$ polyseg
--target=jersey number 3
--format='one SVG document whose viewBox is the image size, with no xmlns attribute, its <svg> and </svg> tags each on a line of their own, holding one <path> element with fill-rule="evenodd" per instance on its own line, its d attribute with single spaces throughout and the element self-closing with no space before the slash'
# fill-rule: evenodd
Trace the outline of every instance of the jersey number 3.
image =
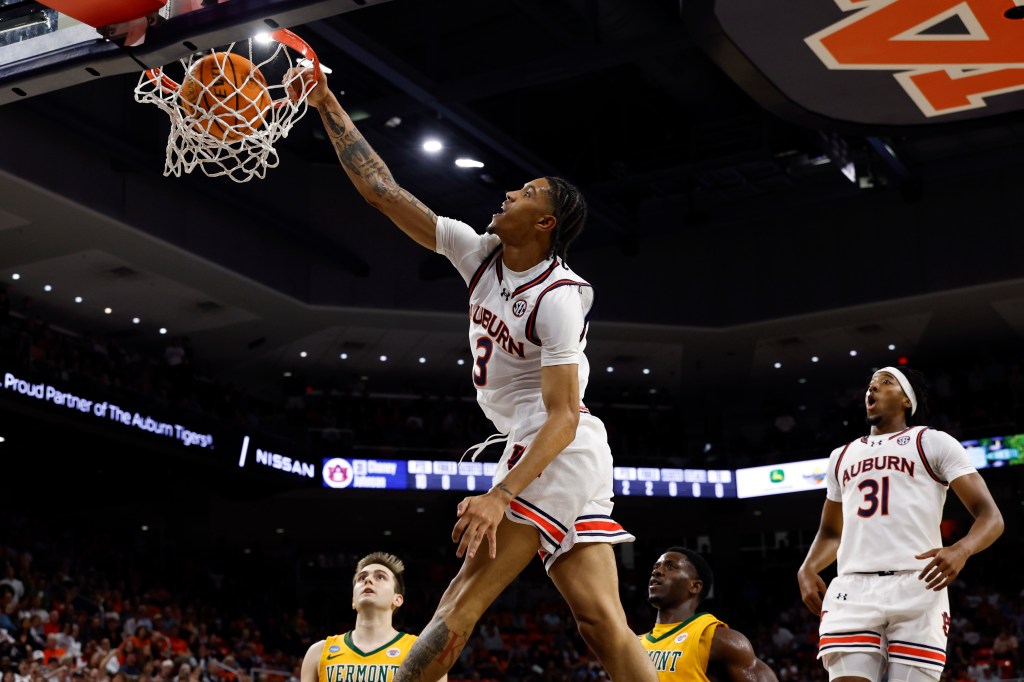
<svg viewBox="0 0 1024 682">
<path fill-rule="evenodd" d="M 864 502 L 866 506 L 859 507 L 856 512 L 860 517 L 867 518 L 873 516 L 879 511 L 879 506 L 882 515 L 885 516 L 889 514 L 889 494 L 890 486 L 889 477 L 887 476 L 881 478 L 881 486 L 876 479 L 868 479 L 864 480 L 858 484 L 858 489 L 862 491 L 864 495 Z"/>
<path fill-rule="evenodd" d="M 486 386 L 487 382 L 487 364 L 493 352 L 493 342 L 490 338 L 482 337 L 477 340 L 476 347 L 477 357 L 473 374 L 473 380 L 475 384 L 480 387 Z"/>
</svg>

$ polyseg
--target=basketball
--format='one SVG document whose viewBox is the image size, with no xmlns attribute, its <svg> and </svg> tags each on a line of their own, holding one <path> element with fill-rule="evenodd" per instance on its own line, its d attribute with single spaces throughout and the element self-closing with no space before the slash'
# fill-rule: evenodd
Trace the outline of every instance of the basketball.
<svg viewBox="0 0 1024 682">
<path fill-rule="evenodd" d="M 265 78 L 256 65 L 241 55 L 229 52 L 215 52 L 196 61 L 186 77 L 180 92 L 183 110 L 190 115 L 211 114 L 192 124 L 196 130 L 207 132 L 215 138 L 230 142 L 252 134 L 263 126 L 265 113 L 271 105 L 271 99 Z"/>
</svg>

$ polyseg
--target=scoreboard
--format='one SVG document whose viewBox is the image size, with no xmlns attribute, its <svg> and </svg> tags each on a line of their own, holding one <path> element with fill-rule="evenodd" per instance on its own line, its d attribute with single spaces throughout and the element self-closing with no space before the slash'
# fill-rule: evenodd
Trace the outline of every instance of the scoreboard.
<svg viewBox="0 0 1024 682">
<path fill-rule="evenodd" d="M 322 461 L 323 486 L 338 489 L 429 490 L 476 492 L 487 492 L 498 463 L 442 460 L 386 460 L 331 457 Z M 726 498 L 737 496 L 735 478 L 731 470 L 716 470 L 629 467 L 614 467 L 614 494 L 624 496 L 675 497 L 693 498 L 706 497 Z"/>
</svg>

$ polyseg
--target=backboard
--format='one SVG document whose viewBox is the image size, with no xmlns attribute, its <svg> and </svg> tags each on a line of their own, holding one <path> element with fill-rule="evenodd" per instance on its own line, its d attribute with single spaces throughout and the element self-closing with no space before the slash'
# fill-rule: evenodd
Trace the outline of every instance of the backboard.
<svg viewBox="0 0 1024 682">
<path fill-rule="evenodd" d="M 128 2 L 113 0 L 47 0 L 45 4 L 31 0 L 0 0 L 0 105 L 112 75 L 136 72 L 161 66 L 200 50 L 205 50 L 280 28 L 289 28 L 389 0 L 135 0 Z M 76 17 L 60 12 L 62 7 Z M 125 6 L 137 9 L 126 13 Z"/>
</svg>

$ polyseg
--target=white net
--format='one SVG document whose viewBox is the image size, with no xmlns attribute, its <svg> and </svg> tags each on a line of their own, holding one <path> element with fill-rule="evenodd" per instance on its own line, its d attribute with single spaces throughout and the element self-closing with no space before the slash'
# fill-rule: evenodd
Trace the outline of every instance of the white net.
<svg viewBox="0 0 1024 682">
<path fill-rule="evenodd" d="M 171 126 L 166 152 L 165 176 L 192 172 L 197 168 L 210 177 L 225 176 L 239 183 L 265 177 L 267 169 L 277 167 L 279 159 L 275 146 L 307 111 L 306 94 L 297 71 L 289 70 L 296 66 L 312 66 L 309 48 L 291 32 L 282 30 L 270 34 L 268 41 L 258 38 L 232 44 L 224 49 L 191 55 L 175 64 L 144 72 L 135 89 L 135 101 L 154 104 L 169 115 Z"/>
</svg>

